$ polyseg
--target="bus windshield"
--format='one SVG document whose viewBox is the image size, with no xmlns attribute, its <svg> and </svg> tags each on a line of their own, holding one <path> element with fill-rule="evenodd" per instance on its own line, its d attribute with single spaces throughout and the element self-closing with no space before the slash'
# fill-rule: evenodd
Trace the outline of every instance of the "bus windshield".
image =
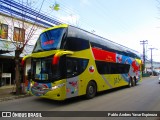
<svg viewBox="0 0 160 120">
<path fill-rule="evenodd" d="M 64 70 L 65 68 L 62 69 L 63 66 L 65 66 L 64 63 L 65 63 L 63 58 L 64 57 L 60 58 L 59 64 L 55 66 L 53 64 L 52 66 L 52 61 L 53 57 L 49 57 L 45 58 L 40 58 L 38 59 L 34 58 L 33 57 L 32 62 L 33 78 L 32 76 L 33 80 L 33 81 L 46 82 L 52 82 L 62 78 L 63 77 L 65 76 L 62 74 L 65 74 Z"/>
<path fill-rule="evenodd" d="M 65 28 L 58 28 L 60 29 L 55 29 L 49 30 L 45 32 L 42 33 L 39 37 L 37 41 L 34 49 L 33 52 L 37 52 L 51 50 L 60 48 L 60 45 L 62 37 L 64 33 Z"/>
<path fill-rule="evenodd" d="M 51 63 L 52 59 L 33 59 L 33 63 L 32 61 L 33 66 L 34 80 L 49 80 L 49 78 L 52 78 L 52 70 Z"/>
</svg>

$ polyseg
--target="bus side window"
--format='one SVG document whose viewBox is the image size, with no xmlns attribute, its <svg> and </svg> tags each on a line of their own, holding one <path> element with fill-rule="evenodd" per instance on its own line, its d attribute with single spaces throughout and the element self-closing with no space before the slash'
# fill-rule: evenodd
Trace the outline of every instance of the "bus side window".
<svg viewBox="0 0 160 120">
<path fill-rule="evenodd" d="M 67 68 L 66 66 L 67 72 L 67 77 L 70 77 L 78 75 L 79 68 L 78 67 L 78 61 L 73 59 L 67 59 L 67 64 L 66 62 Z"/>
<path fill-rule="evenodd" d="M 65 45 L 64 49 L 74 51 L 78 51 L 82 50 L 90 48 L 89 47 L 89 41 L 85 40 L 80 38 L 68 37 L 66 42 Z"/>
<path fill-rule="evenodd" d="M 73 58 L 67 58 L 66 63 L 66 70 L 67 78 L 77 76 L 81 74 L 86 68 L 88 64 L 88 60 L 87 59 Z"/>
<path fill-rule="evenodd" d="M 98 69 L 99 74 L 125 74 L 129 72 L 130 65 L 128 64 L 113 63 L 109 62 L 96 61 L 97 71 Z"/>
</svg>

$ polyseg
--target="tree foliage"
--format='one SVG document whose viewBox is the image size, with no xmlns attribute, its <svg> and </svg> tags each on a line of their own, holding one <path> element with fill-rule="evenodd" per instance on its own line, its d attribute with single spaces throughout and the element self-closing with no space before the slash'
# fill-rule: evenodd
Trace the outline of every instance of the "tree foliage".
<svg viewBox="0 0 160 120">
<path fill-rule="evenodd" d="M 49 7 L 53 10 L 58 11 L 60 10 L 60 5 L 59 4 L 55 2 L 55 4 Z"/>
</svg>

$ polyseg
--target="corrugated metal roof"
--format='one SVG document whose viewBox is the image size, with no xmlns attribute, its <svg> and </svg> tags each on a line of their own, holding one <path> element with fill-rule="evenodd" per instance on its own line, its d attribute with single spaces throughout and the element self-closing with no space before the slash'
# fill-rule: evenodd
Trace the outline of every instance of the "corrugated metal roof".
<svg viewBox="0 0 160 120">
<path fill-rule="evenodd" d="M 55 25 L 62 24 L 62 22 L 52 17 L 35 10 L 30 8 L 29 7 L 19 3 L 13 0 L 0 0 L 0 13 L 8 15 L 14 17 L 24 20 L 24 19 L 35 24 L 42 25 L 46 27 L 50 27 Z"/>
<path fill-rule="evenodd" d="M 11 52 L 12 51 L 4 50 L 0 50 L 0 54 L 3 54 Z"/>
</svg>

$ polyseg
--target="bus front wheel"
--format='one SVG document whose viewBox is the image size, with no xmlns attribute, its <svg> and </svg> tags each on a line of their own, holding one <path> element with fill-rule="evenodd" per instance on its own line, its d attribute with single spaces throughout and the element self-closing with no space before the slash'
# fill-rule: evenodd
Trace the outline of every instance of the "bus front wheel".
<svg viewBox="0 0 160 120">
<path fill-rule="evenodd" d="M 87 99 L 91 99 L 91 98 L 95 97 L 95 96 L 97 92 L 97 87 L 95 82 L 91 81 L 90 81 L 87 86 L 86 95 Z"/>
</svg>

